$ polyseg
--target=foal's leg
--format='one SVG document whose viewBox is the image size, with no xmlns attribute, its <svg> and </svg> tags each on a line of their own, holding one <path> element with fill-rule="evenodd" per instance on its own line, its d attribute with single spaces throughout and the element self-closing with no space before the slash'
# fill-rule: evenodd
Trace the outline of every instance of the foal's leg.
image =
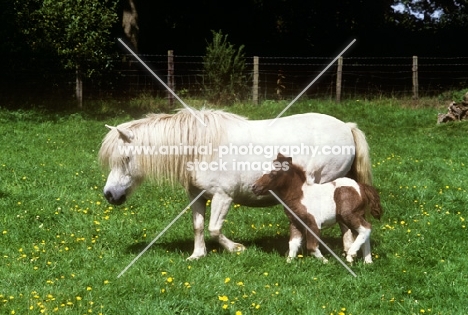
<svg viewBox="0 0 468 315">
<path fill-rule="evenodd" d="M 363 255 L 364 260 L 364 264 L 365 263 L 369 264 L 372 263 L 372 259 L 370 242 L 370 238 L 368 237 L 365 242 L 361 247 Z"/>
<path fill-rule="evenodd" d="M 215 240 L 228 251 L 233 252 L 245 250 L 244 245 L 234 242 L 229 239 L 221 233 L 221 229 L 230 207 L 232 201 L 231 197 L 223 193 L 216 193 L 213 197 L 211 203 L 211 214 L 210 218 L 209 227 L 210 236 Z"/>
<path fill-rule="evenodd" d="M 322 261 L 323 263 L 327 263 L 328 261 L 322 254 L 319 248 L 319 243 L 316 237 L 320 237 L 320 231 L 316 222 L 315 218 L 312 214 L 308 213 L 307 212 L 306 223 L 308 227 L 315 235 L 314 235 L 307 229 L 306 228 L 307 251 L 315 257 Z"/>
<path fill-rule="evenodd" d="M 339 224 L 342 234 L 343 243 L 344 253 L 347 253 L 349 249 L 354 241 L 355 240 L 351 229 L 347 227 L 344 223 L 340 222 L 339 223 Z"/>
<path fill-rule="evenodd" d="M 287 261 L 289 264 L 297 255 L 297 253 L 301 246 L 303 235 L 301 229 L 302 228 L 295 225 L 295 224 L 291 222 L 290 225 L 290 234 L 289 247 L 289 251 Z"/>
<path fill-rule="evenodd" d="M 359 233 L 351 247 L 348 251 L 346 258 L 348 262 L 353 262 L 353 257 L 357 256 L 357 252 L 364 244 L 364 250 L 366 250 L 364 258 L 366 263 L 371 263 L 372 261 L 370 254 L 370 245 L 369 240 L 371 231 L 370 224 L 365 221 L 364 222 L 368 224 L 361 225 L 355 230 Z"/>
</svg>

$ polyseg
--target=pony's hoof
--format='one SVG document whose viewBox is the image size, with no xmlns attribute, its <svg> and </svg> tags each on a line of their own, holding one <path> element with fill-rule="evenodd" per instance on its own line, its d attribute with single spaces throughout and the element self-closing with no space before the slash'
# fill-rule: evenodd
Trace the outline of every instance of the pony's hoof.
<svg viewBox="0 0 468 315">
<path fill-rule="evenodd" d="M 230 252 L 242 252 L 246 250 L 246 247 L 243 245 L 239 243 L 235 243 L 231 249 L 230 248 Z"/>
<path fill-rule="evenodd" d="M 193 254 L 189 257 L 185 260 L 189 261 L 192 261 L 197 260 L 206 256 L 206 250 L 203 252 L 193 252 Z"/>
<path fill-rule="evenodd" d="M 364 258 L 364 263 L 367 264 L 372 264 L 373 262 L 371 258 L 366 258 L 365 260 Z"/>
<path fill-rule="evenodd" d="M 289 263 L 291 263 L 294 259 L 294 257 L 287 257 L 287 258 L 286 262 Z"/>
<path fill-rule="evenodd" d="M 323 257 L 319 259 L 321 260 L 323 264 L 328 264 L 329 261 L 325 258 Z"/>
<path fill-rule="evenodd" d="M 198 256 L 192 255 L 185 260 L 190 261 L 192 261 L 197 260 L 205 256 Z"/>
</svg>

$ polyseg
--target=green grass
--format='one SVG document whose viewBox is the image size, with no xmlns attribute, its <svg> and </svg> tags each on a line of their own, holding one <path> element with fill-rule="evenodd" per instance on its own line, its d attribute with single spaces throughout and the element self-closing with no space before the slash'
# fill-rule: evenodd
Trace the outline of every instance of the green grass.
<svg viewBox="0 0 468 315">
<path fill-rule="evenodd" d="M 140 252 L 188 203 L 184 190 L 144 184 L 125 205 L 114 207 L 106 203 L 101 192 L 107 175 L 97 163 L 96 155 L 106 130 L 104 124 L 116 124 L 131 118 L 123 112 L 116 116 L 81 114 L 53 114 L 36 111 L 16 111 L 0 110 L 0 314 L 241 314 L 338 314 L 464 314 L 468 312 L 468 254 L 467 230 L 468 122 L 436 125 L 438 110 L 432 106 L 403 107 L 397 99 L 370 101 L 348 101 L 338 105 L 331 102 L 301 101 L 290 108 L 286 114 L 313 111 L 331 114 L 345 121 L 355 121 L 366 134 L 371 148 L 375 186 L 380 192 L 385 213 L 381 221 L 373 221 L 372 244 L 374 264 L 365 266 L 359 259 L 351 268 L 359 276 L 355 279 L 327 252 L 330 262 L 327 266 L 308 256 L 286 265 L 288 223 L 281 207 L 261 208 L 234 207 L 230 212 L 223 229 L 227 236 L 246 245 L 249 249 L 239 254 L 226 253 L 214 243 L 208 242 L 209 256 L 197 261 L 186 261 L 193 248 L 191 216 L 188 212 L 121 277 L 116 277 Z M 260 106 L 237 104 L 228 110 L 253 118 L 275 117 L 288 103 L 266 102 Z M 341 248 L 338 228 L 323 231 L 323 240 L 339 253 Z"/>
</svg>

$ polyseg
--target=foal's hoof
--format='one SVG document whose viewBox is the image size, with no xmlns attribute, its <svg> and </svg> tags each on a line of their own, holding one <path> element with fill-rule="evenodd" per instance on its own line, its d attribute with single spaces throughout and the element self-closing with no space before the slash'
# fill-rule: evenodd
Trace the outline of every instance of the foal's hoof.
<svg viewBox="0 0 468 315">
<path fill-rule="evenodd" d="M 372 264 L 373 263 L 372 258 L 365 258 L 364 261 L 365 264 Z"/>
<path fill-rule="evenodd" d="M 323 264 L 328 264 L 329 261 L 324 257 L 322 257 L 318 259 L 321 260 Z"/>
<path fill-rule="evenodd" d="M 352 264 L 354 261 L 354 259 L 352 255 L 348 255 L 347 254 L 346 259 L 347 262 Z"/>
</svg>

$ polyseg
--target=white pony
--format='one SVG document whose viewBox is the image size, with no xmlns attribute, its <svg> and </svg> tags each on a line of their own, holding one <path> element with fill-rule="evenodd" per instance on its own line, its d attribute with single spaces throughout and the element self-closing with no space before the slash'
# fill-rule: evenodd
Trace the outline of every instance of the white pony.
<svg viewBox="0 0 468 315">
<path fill-rule="evenodd" d="M 296 164 L 306 169 L 308 181 L 318 183 L 328 182 L 340 177 L 349 176 L 362 183 L 371 184 L 372 179 L 368 145 L 364 135 L 354 123 L 345 123 L 331 116 L 314 113 L 300 114 L 272 120 L 249 120 L 237 115 L 218 110 L 195 110 L 183 109 L 174 114 L 152 114 L 143 119 L 127 122 L 111 129 L 103 141 L 99 154 L 101 163 L 111 169 L 103 192 L 110 204 L 122 204 L 136 187 L 146 178 L 155 180 L 164 179 L 182 184 L 187 191 L 191 201 L 205 189 L 205 193 L 192 204 L 194 235 L 194 251 L 188 259 L 197 259 L 206 255 L 204 228 L 206 201 L 211 198 L 211 212 L 209 227 L 210 236 L 231 252 L 245 249 L 243 245 L 232 241 L 222 234 L 221 229 L 232 202 L 247 206 L 270 206 L 278 203 L 272 196 L 256 196 L 251 189 L 252 184 L 263 174 L 271 170 L 271 161 L 279 152 L 293 157 Z"/>
</svg>

